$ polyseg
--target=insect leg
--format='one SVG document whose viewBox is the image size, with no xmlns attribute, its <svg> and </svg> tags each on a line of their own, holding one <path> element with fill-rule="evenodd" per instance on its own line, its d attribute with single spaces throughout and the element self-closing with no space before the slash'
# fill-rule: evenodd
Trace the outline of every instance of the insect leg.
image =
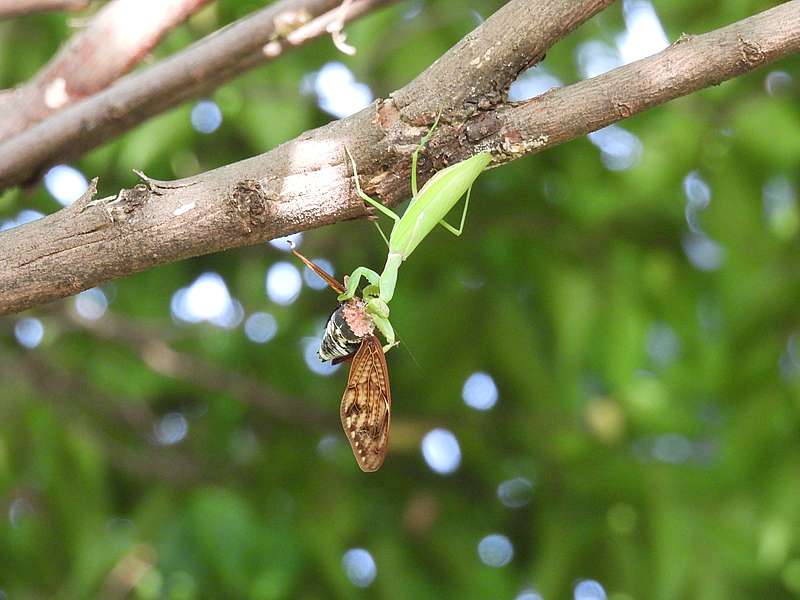
<svg viewBox="0 0 800 600">
<path fill-rule="evenodd" d="M 371 197 L 364 193 L 360 185 L 356 164 L 348 148 L 345 146 L 346 152 L 352 165 L 357 193 L 364 201 L 373 206 L 385 215 L 397 222 L 400 218 L 399 216 L 381 203 L 371 198 Z"/>
<path fill-rule="evenodd" d="M 466 215 L 468 210 L 470 195 L 472 187 L 470 186 L 467 191 L 463 210 L 460 225 L 458 229 L 457 229 L 448 223 L 443 219 L 438 222 L 442 226 L 451 233 L 456 236 L 460 236 L 463 231 Z"/>
<path fill-rule="evenodd" d="M 424 147 L 426 146 L 432 135 L 438 123 L 441 113 L 439 112 L 431 128 L 422 139 L 420 143 L 415 150 L 412 155 L 411 180 L 412 196 L 416 197 L 418 192 L 417 183 L 417 163 L 419 154 Z"/>
<path fill-rule="evenodd" d="M 383 352 L 385 353 L 399 343 L 396 338 L 393 328 L 388 318 L 381 317 L 376 315 L 372 315 L 372 318 L 377 328 L 385 338 L 387 343 L 383 347 Z"/>
<path fill-rule="evenodd" d="M 362 277 L 366 278 L 372 285 L 379 286 L 380 284 L 380 275 L 374 271 L 365 267 L 357 267 L 346 281 L 346 288 L 344 292 L 337 297 L 340 302 L 354 297 L 357 291 L 358 286 Z"/>
<path fill-rule="evenodd" d="M 379 233 L 386 244 L 387 248 L 390 246 L 389 241 L 382 230 L 380 226 L 376 221 L 375 225 Z"/>
</svg>

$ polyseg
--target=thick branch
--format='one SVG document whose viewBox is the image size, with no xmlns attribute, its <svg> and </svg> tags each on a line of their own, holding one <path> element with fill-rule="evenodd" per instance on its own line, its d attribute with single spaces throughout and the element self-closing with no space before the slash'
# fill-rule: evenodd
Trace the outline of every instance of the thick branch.
<svg viewBox="0 0 800 600">
<path fill-rule="evenodd" d="M 94 17 L 86 28 L 74 35 L 47 65 L 29 82 L 0 95 L 0 140 L 6 139 L 55 112 L 103 89 L 127 72 L 145 56 L 167 32 L 209 2 L 209 0 L 163 0 L 159 2 L 142 2 L 138 0 L 112 0 Z"/>
<path fill-rule="evenodd" d="M 55 214 L 0 235 L 0 313 L 19 311 L 134 272 L 184 258 L 253 243 L 367 214 L 355 192 L 342 147 L 347 144 L 356 157 L 366 191 L 391 205 L 409 196 L 408 157 L 426 128 L 407 124 L 418 116 L 399 109 L 392 100 L 384 100 L 353 116 L 306 133 L 268 153 L 178 182 L 162 183 L 149 180 L 131 190 L 123 190 L 116 202 L 87 207 L 87 198 Z M 440 125 L 423 168 L 423 180 L 435 168 L 483 149 L 491 150 L 499 163 L 540 151 L 673 99 L 754 69 L 800 49 L 800 0 L 793 0 L 751 18 L 704 35 L 684 38 L 659 54 L 521 104 L 501 104 L 464 121 L 456 119 Z M 519 20 L 531 4 L 550 12 L 570 0 L 514 0 L 487 22 L 498 18 Z M 465 63 L 447 79 L 459 79 L 466 88 L 472 85 L 470 66 L 480 73 L 482 67 Z M 519 42 L 505 36 L 473 39 L 485 48 Z M 553 24 L 550 29 L 527 33 L 554 41 L 562 32 Z M 450 52 L 463 50 L 462 43 Z"/>
<path fill-rule="evenodd" d="M 341 0 L 280 0 L 147 69 L 127 75 L 105 90 L 61 111 L 0 144 L 0 189 L 32 179 L 52 164 L 75 157 L 119 135 L 151 117 L 192 98 L 203 95 L 230 79 L 255 66 L 277 57 L 287 50 L 320 36 L 329 35 L 325 27 L 342 17 L 346 23 L 376 8 L 392 3 L 397 0 L 356 0 L 340 11 Z"/>
<path fill-rule="evenodd" d="M 85 9 L 89 4 L 91 0 L 0 0 L 0 19 L 15 17 L 37 12 L 58 11 L 66 10 L 71 11 Z"/>
<path fill-rule="evenodd" d="M 578 2 L 512 2 L 501 8 L 489 19 L 465 37 L 452 49 L 406 87 L 391 94 L 396 108 L 410 115 L 434 115 L 439 111 L 465 110 L 466 116 L 478 110 L 487 110 L 494 106 L 505 102 L 508 88 L 521 72 L 542 60 L 546 52 L 553 44 L 582 23 L 611 4 L 613 0 L 585 0 Z M 468 75 L 468 82 L 464 81 L 463 75 Z"/>
</svg>

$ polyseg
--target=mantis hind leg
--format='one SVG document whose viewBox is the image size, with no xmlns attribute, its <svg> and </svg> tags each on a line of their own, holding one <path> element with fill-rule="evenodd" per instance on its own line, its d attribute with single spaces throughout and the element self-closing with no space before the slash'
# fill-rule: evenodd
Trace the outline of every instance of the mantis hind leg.
<svg viewBox="0 0 800 600">
<path fill-rule="evenodd" d="M 438 223 L 451 233 L 456 236 L 460 236 L 463 231 L 466 216 L 468 209 L 471 190 L 471 185 L 470 188 L 467 190 L 466 197 L 462 214 L 459 228 L 457 229 L 442 219 Z"/>
<path fill-rule="evenodd" d="M 432 126 L 422 139 L 412 155 L 411 179 L 412 197 L 416 197 L 418 192 L 417 183 L 417 165 L 419 153 L 427 144 L 431 138 L 436 127 L 437 127 L 441 112 L 439 112 Z"/>
<path fill-rule="evenodd" d="M 390 244 L 388 239 L 384 233 L 380 226 L 376 221 L 375 225 L 381 237 L 385 243 L 388 249 L 390 246 Z"/>
<path fill-rule="evenodd" d="M 357 193 L 361 199 L 377 209 L 382 213 L 397 222 L 400 218 L 398 215 L 378 201 L 373 199 L 365 193 L 363 191 L 360 185 L 356 164 L 348 148 L 345 145 L 345 149 L 352 166 Z"/>
</svg>

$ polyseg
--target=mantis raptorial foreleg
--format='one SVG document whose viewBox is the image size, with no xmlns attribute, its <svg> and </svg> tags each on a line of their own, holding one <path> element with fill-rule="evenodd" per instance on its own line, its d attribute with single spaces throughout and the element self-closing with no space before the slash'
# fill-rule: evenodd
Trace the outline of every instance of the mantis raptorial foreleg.
<svg viewBox="0 0 800 600">
<path fill-rule="evenodd" d="M 338 301 L 343 301 L 354 297 L 358 288 L 360 281 L 362 277 L 366 278 L 372 285 L 377 287 L 380 286 L 380 282 L 381 276 L 374 271 L 365 267 L 357 267 L 346 281 L 345 286 L 346 284 L 345 292 L 338 296 Z"/>
</svg>

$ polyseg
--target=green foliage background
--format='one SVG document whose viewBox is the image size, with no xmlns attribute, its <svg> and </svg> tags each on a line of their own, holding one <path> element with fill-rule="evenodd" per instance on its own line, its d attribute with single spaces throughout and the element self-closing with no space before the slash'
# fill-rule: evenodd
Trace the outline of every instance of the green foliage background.
<svg viewBox="0 0 800 600">
<path fill-rule="evenodd" d="M 403 267 L 392 310 L 394 323 L 414 359 L 402 347 L 389 354 L 394 396 L 393 446 L 381 472 L 360 473 L 340 430 L 337 411 L 346 371 L 320 377 L 306 367 L 300 340 L 316 333 L 334 304 L 331 293 L 304 288 L 297 302 L 286 307 L 271 304 L 264 292 L 265 270 L 288 256 L 268 244 L 186 261 L 117 281 L 103 289 L 113 301 L 98 322 L 81 322 L 70 299 L 2 321 L 0 418 L 0 597 L 18 600 L 41 598 L 254 598 L 512 599 L 531 586 L 547 600 L 572 597 L 575 581 L 596 578 L 613 600 L 800 598 L 800 359 L 794 344 L 800 296 L 798 210 L 793 197 L 779 211 L 765 212 L 764 187 L 777 177 L 797 188 L 800 153 L 799 61 L 793 58 L 621 123 L 643 143 L 642 159 L 630 170 L 609 171 L 591 141 L 584 138 L 482 175 L 475 189 L 465 234 L 457 240 L 442 231 L 433 233 Z M 151 121 L 76 163 L 88 177 L 99 176 L 102 196 L 135 183 L 132 167 L 167 180 L 255 155 L 331 119 L 299 90 L 304 77 L 332 59 L 343 62 L 380 97 L 405 84 L 475 25 L 475 10 L 486 16 L 502 2 L 424 1 L 416 18 L 402 18 L 414 5 L 405 1 L 347 29 L 358 53 L 350 59 L 321 39 L 226 86 L 214 94 L 225 120 L 211 136 L 190 128 L 190 103 Z M 169 314 L 172 294 L 209 270 L 221 274 L 246 313 L 269 311 L 280 325 L 276 338 L 263 346 L 248 341 L 242 330 L 176 323 Z M 0 23 L 0 84 L 6 88 L 29 78 L 72 32 L 64 15 L 41 15 Z M 359 265 L 381 266 L 385 248 L 366 222 L 350 222 L 306 233 L 301 250 L 333 261 L 338 275 Z M 670 39 L 714 29 L 772 6 L 767 1 L 662 0 L 655 5 Z M 684 180 L 692 171 L 708 183 L 711 205 L 698 213 L 703 228 L 725 252 L 719 269 L 700 270 L 687 258 Z M 589 38 L 612 43 L 625 24 L 616 5 L 558 44 L 546 57 L 545 67 L 567 84 L 579 79 L 574 51 Z M 222 0 L 168 36 L 153 55 L 163 57 L 262 4 Z M 435 426 L 452 430 L 462 447 L 461 467 L 449 477 L 433 473 L 420 454 L 420 439 Z M 475 370 L 491 373 L 499 390 L 499 403 L 484 413 L 462 402 L 462 384 Z M 42 187 L 7 192 L 0 201 L 4 219 L 30 207 L 49 214 L 59 207 Z M 365 591 L 352 585 L 341 564 L 345 550 L 365 547 L 375 559 L 378 576 Z M 499 569 L 481 563 L 476 545 L 491 532 L 506 535 L 515 547 L 512 561 Z M 178 410 L 188 418 L 189 436 L 174 447 L 154 444 L 153 430 L 162 416 Z M 498 500 L 497 485 L 518 476 L 533 482 L 529 503 L 514 509 Z M 31 351 L 17 343 L 13 328 L 23 316 L 37 317 L 46 327 L 43 342 Z M 778 69 L 796 78 L 770 95 L 764 79 Z"/>
</svg>

